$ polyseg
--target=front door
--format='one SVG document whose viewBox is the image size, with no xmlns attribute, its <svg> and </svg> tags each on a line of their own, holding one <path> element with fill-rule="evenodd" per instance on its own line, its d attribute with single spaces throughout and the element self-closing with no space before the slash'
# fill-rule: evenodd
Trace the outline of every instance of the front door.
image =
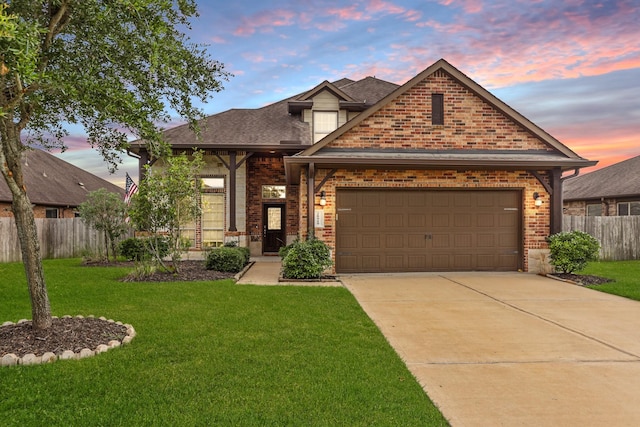
<svg viewBox="0 0 640 427">
<path fill-rule="evenodd" d="M 280 248 L 286 245 L 285 206 L 284 204 L 265 204 L 263 207 L 263 253 L 277 253 Z"/>
</svg>

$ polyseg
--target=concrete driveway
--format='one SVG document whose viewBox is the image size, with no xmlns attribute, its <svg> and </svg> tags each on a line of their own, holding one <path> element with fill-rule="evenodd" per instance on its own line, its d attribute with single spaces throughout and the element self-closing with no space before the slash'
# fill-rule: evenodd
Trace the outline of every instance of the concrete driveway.
<svg viewBox="0 0 640 427">
<path fill-rule="evenodd" d="M 376 275 L 341 276 L 342 280 L 399 354 L 430 397 L 453 426 L 640 426 L 640 303 L 536 275 L 521 273 L 441 273 L 437 274 Z"/>
</svg>

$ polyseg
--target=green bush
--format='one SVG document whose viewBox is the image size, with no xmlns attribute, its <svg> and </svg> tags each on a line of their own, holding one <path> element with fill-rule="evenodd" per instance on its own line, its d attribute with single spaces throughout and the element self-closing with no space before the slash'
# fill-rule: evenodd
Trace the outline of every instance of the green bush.
<svg viewBox="0 0 640 427">
<path fill-rule="evenodd" d="M 161 259 L 168 255 L 169 251 L 169 245 L 166 238 L 159 236 L 155 237 L 143 238 L 129 238 L 124 240 L 119 243 L 119 251 L 122 256 L 131 261 L 140 261 L 152 259 L 152 252 L 150 248 L 152 242 L 158 249 Z"/>
<path fill-rule="evenodd" d="M 248 248 L 238 247 L 223 246 L 221 247 L 215 248 L 208 252 L 206 258 L 206 269 L 215 271 L 236 273 L 242 270 L 249 261 L 249 253 Z"/>
<path fill-rule="evenodd" d="M 600 247 L 599 242 L 589 234 L 579 231 L 557 233 L 547 238 L 549 244 L 551 263 L 556 269 L 563 273 L 571 273 L 584 269 L 589 261 L 597 261 Z"/>
<path fill-rule="evenodd" d="M 282 262 L 283 266 L 283 274 L 285 278 L 298 279 L 320 279 L 324 270 L 332 265 L 329 248 L 323 241 L 313 238 L 311 238 L 303 242 L 297 241 L 288 246 L 286 250 L 280 252 L 285 254 Z"/>
</svg>

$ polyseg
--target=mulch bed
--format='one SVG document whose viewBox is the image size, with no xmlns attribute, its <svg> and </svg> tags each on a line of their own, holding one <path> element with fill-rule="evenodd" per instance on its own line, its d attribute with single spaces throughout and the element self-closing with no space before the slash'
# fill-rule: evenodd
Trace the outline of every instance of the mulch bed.
<svg viewBox="0 0 640 427">
<path fill-rule="evenodd" d="M 41 356 L 48 351 L 58 355 L 69 349 L 77 353 L 86 348 L 93 350 L 100 344 L 107 344 L 112 340 L 122 341 L 128 332 L 125 326 L 99 319 L 86 317 L 88 318 L 54 318 L 51 327 L 47 330 L 38 332 L 33 329 L 31 321 L 0 327 L 0 357 L 13 352 L 18 358 L 30 353 Z"/>
<path fill-rule="evenodd" d="M 123 281 L 133 282 L 137 281 L 144 282 L 159 282 L 182 281 L 209 281 L 233 278 L 235 274 L 205 269 L 205 262 L 201 260 L 184 260 L 180 262 L 178 272 L 164 271 L 155 271 L 151 276 L 147 276 L 143 278 L 139 278 L 132 275 L 123 278 Z M 111 267 L 115 266 L 124 267 L 129 267 L 133 270 L 136 266 L 136 262 L 95 262 L 85 264 L 86 266 L 99 267 L 103 266 Z M 166 266 L 170 267 L 171 263 L 167 261 Z"/>
<path fill-rule="evenodd" d="M 100 344 L 105 344 L 114 339 L 121 341 L 126 335 L 126 327 L 96 318 L 78 318 L 74 317 L 54 319 L 51 328 L 38 334 L 32 327 L 31 321 L 0 327 L 0 357 L 13 352 L 18 358 L 30 353 L 41 356 L 48 351 L 58 355 L 67 350 L 78 352 L 86 347 L 93 350 Z M 144 278 L 127 277 L 126 281 L 162 282 L 177 281 L 211 281 L 234 277 L 234 273 L 224 273 L 206 269 L 204 261 L 188 261 L 180 261 L 180 267 L 178 273 L 158 271 Z M 135 262 L 119 262 L 115 263 L 96 262 L 84 264 L 97 268 L 101 266 L 122 266 L 135 268 Z"/>
<path fill-rule="evenodd" d="M 571 281 L 583 286 L 587 286 L 598 285 L 614 281 L 612 279 L 591 275 L 582 275 L 570 273 L 552 273 L 551 275 L 562 279 Z"/>
</svg>

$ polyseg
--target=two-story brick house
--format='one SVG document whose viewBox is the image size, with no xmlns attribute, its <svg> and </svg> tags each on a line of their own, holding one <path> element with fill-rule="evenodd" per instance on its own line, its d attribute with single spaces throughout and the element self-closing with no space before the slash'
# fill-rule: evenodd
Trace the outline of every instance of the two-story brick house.
<svg viewBox="0 0 640 427">
<path fill-rule="evenodd" d="M 196 248 L 231 240 L 250 247 L 253 255 L 276 253 L 279 247 L 297 237 L 306 238 L 311 233 L 331 246 L 336 272 L 434 271 L 457 270 L 529 271 L 546 248 L 545 236 L 562 228 L 562 173 L 596 164 L 582 158 L 442 59 L 438 61 L 401 86 L 370 77 L 357 81 L 343 79 L 332 83 L 325 81 L 309 91 L 259 109 L 228 111 L 203 119 L 200 140 L 184 125 L 164 132 L 176 153 L 196 147 L 205 151 L 206 160 L 203 216 L 190 230 Z M 142 143 L 131 146 L 142 165 L 150 161 Z"/>
</svg>

